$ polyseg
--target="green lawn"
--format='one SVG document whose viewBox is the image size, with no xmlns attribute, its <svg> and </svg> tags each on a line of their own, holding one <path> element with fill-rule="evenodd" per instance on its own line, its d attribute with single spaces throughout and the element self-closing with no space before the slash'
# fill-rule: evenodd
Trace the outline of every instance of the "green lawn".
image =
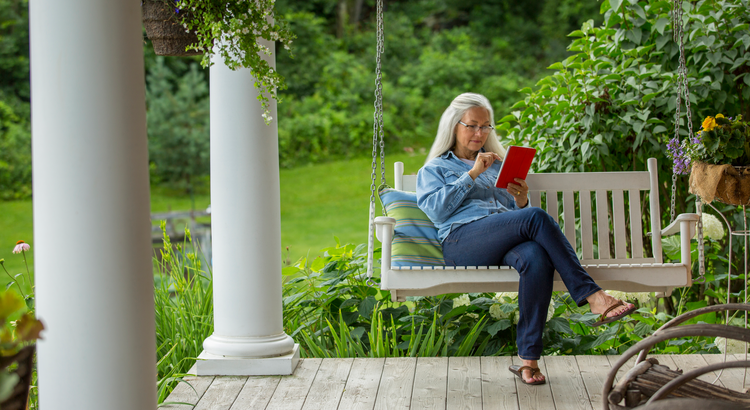
<svg viewBox="0 0 750 410">
<path fill-rule="evenodd" d="M 321 164 L 281 170 L 281 221 L 283 258 L 288 258 L 293 262 L 306 255 L 317 256 L 319 250 L 335 244 L 334 235 L 344 243 L 365 243 L 367 239 L 371 163 L 369 158 L 357 158 Z M 25 270 L 22 257 L 11 253 L 16 241 L 23 240 L 31 245 L 31 252 L 27 253 L 30 268 L 33 269 L 32 200 L 0 202 L 0 258 L 4 258 L 6 268 L 14 275 Z M 151 194 L 152 212 L 190 210 L 192 201 L 189 197 L 161 188 L 153 188 Z M 403 153 L 388 156 L 386 163 L 388 181 L 391 185 L 393 162 L 400 161 L 405 163 L 406 173 L 415 173 L 424 162 L 424 155 L 411 155 Z M 205 209 L 210 203 L 209 194 L 194 197 L 196 209 Z M 9 277 L 0 271 L 0 283 L 4 284 L 9 281 Z M 380 205 L 378 201 L 376 211 L 380 215 Z"/>
</svg>

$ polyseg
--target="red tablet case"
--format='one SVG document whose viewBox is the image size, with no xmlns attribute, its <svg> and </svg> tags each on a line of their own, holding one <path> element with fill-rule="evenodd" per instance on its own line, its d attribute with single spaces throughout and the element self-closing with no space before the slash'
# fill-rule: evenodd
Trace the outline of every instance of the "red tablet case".
<svg viewBox="0 0 750 410">
<path fill-rule="evenodd" d="M 536 149 L 532 148 L 516 146 L 510 146 L 503 161 L 498 177 L 495 184 L 496 187 L 506 189 L 509 183 L 516 183 L 513 178 L 525 179 L 527 175 L 536 152 Z"/>
</svg>

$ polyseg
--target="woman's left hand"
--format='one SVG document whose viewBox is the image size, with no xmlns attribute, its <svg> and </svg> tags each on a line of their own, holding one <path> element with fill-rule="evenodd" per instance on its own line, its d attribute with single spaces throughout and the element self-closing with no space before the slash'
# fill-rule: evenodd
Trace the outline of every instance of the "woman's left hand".
<svg viewBox="0 0 750 410">
<path fill-rule="evenodd" d="M 528 201 L 528 193 L 529 189 L 527 184 L 526 184 L 525 180 L 518 178 L 514 178 L 517 184 L 509 183 L 507 187 L 507 191 L 512 195 L 517 205 L 522 208 L 526 206 Z"/>
</svg>

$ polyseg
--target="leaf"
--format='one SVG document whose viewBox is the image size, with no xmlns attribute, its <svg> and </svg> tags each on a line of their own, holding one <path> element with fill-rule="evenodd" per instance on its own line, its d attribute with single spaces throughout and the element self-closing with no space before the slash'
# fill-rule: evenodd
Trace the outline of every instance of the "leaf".
<svg viewBox="0 0 750 410">
<path fill-rule="evenodd" d="M 372 313 L 374 308 L 378 301 L 372 296 L 368 296 L 368 297 L 361 301 L 358 308 L 359 315 L 360 315 L 368 319 L 371 318 Z"/>
<path fill-rule="evenodd" d="M 33 313 L 27 311 L 16 323 L 16 332 L 18 340 L 23 341 L 33 341 L 41 338 L 40 334 L 44 327 L 43 323 L 35 318 Z"/>
<path fill-rule="evenodd" d="M 660 18 L 652 27 L 652 33 L 654 29 L 655 30 L 656 30 L 660 33 L 658 34 L 663 34 L 665 26 L 671 21 L 669 19 L 665 18 Z"/>
<path fill-rule="evenodd" d="M 547 326 L 551 329 L 559 333 L 574 334 L 570 327 L 570 325 L 567 319 L 558 316 L 553 318 L 548 322 L 547 321 Z"/>
<path fill-rule="evenodd" d="M 612 10 L 617 11 L 619 9 L 621 2 L 620 0 L 609 0 L 609 3 Z"/>
<path fill-rule="evenodd" d="M 24 307 L 24 303 L 20 296 L 13 292 L 5 292 L 0 295 L 0 322 L 3 323 L 7 320 L 7 318 Z"/>
<path fill-rule="evenodd" d="M 498 332 L 506 329 L 510 327 L 512 325 L 511 324 L 510 320 L 506 319 L 502 319 L 490 325 L 485 329 L 491 336 L 495 336 Z"/>
<path fill-rule="evenodd" d="M 500 124 L 516 120 L 515 116 L 511 114 L 505 116 L 497 122 L 500 123 Z"/>
<path fill-rule="evenodd" d="M 563 64 L 561 62 L 557 62 L 547 67 L 547 69 L 556 70 L 563 70 L 564 68 Z"/>
<path fill-rule="evenodd" d="M 642 100 L 645 103 L 649 101 L 658 95 L 660 93 L 656 92 L 658 93 L 653 93 L 644 95 L 644 96 Z"/>
</svg>

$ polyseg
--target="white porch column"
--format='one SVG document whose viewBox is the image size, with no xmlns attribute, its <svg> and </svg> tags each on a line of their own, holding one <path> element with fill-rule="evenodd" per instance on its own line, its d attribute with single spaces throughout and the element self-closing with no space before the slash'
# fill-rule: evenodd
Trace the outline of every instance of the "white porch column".
<svg viewBox="0 0 750 410">
<path fill-rule="evenodd" d="M 196 364 L 199 375 L 251 375 L 292 374 L 300 353 L 292 340 L 283 330 L 282 317 L 281 245 L 280 228 L 280 190 L 276 102 L 272 102 L 273 121 L 269 126 L 264 123 L 254 79 L 249 69 L 229 70 L 218 57 L 210 70 L 210 98 L 212 243 L 214 290 L 214 333 L 204 341 L 204 351 Z M 266 60 L 275 68 L 275 57 Z M 275 44 L 266 41 L 272 52 Z"/>
<path fill-rule="evenodd" d="M 46 328 L 38 345 L 39 396 L 41 409 L 90 410 L 105 408 L 115 410 L 154 409 L 156 404 L 155 331 L 149 212 L 149 186 L 140 1 L 30 0 L 34 241 L 38 317 L 44 322 Z"/>
</svg>

